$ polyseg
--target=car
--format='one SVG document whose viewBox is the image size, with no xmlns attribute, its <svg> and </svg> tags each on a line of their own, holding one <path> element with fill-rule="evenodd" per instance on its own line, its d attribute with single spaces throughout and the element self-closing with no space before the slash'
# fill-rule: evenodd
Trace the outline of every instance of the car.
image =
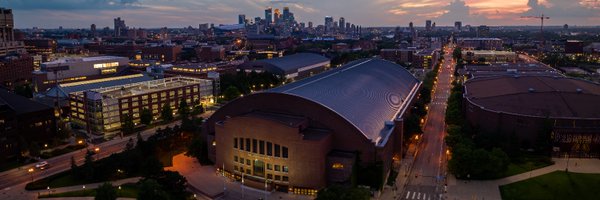
<svg viewBox="0 0 600 200">
<path fill-rule="evenodd" d="M 47 161 L 43 161 L 38 163 L 35 165 L 36 168 L 41 169 L 45 169 L 50 167 L 49 163 Z"/>
</svg>

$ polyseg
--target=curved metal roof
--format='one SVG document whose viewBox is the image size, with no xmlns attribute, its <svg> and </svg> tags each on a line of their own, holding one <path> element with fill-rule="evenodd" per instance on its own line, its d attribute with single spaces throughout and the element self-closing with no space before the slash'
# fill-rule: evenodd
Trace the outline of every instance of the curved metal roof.
<svg viewBox="0 0 600 200">
<path fill-rule="evenodd" d="M 257 61 L 255 62 L 260 62 L 269 64 L 277 68 L 277 70 L 282 72 L 286 74 L 298 72 L 300 68 L 317 64 L 330 61 L 329 59 L 323 56 L 317 54 L 309 53 L 299 53 L 291 55 L 270 59 L 266 59 Z"/>
<path fill-rule="evenodd" d="M 300 97 L 317 103 L 335 112 L 355 126 L 368 139 L 375 142 L 388 137 L 389 132 L 384 131 L 386 121 L 394 120 L 407 106 L 419 87 L 420 81 L 401 66 L 381 59 L 365 59 L 352 62 L 342 67 L 338 68 L 267 91 L 264 93 L 282 93 Z"/>
</svg>

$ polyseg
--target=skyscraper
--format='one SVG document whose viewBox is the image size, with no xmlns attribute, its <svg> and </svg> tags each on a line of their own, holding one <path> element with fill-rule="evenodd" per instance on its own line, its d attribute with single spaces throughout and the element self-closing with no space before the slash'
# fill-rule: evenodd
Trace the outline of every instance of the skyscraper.
<svg viewBox="0 0 600 200">
<path fill-rule="evenodd" d="M 340 17 L 339 22 L 339 26 L 340 30 L 343 30 L 345 25 L 345 18 L 344 17 Z"/>
<path fill-rule="evenodd" d="M 432 27 L 432 21 L 430 20 L 426 20 L 426 24 L 425 28 L 426 26 L 426 31 L 431 31 Z"/>
<path fill-rule="evenodd" d="M 283 21 L 288 22 L 290 21 L 290 16 L 291 18 L 289 7 L 284 7 L 283 12 L 283 17 L 282 15 Z"/>
<path fill-rule="evenodd" d="M 462 22 L 460 21 L 456 21 L 454 25 L 455 30 L 460 31 L 462 28 Z"/>
<path fill-rule="evenodd" d="M 274 12 L 274 23 L 276 24 L 280 24 L 281 22 L 281 13 L 279 9 L 275 9 Z"/>
<path fill-rule="evenodd" d="M 238 14 L 238 24 L 246 24 L 246 16 L 244 14 L 240 14 L 239 16 Z"/>
<path fill-rule="evenodd" d="M 329 33 L 332 32 L 333 24 L 333 17 L 329 16 L 326 16 L 325 19 L 325 33 Z"/>
<path fill-rule="evenodd" d="M 97 35 L 96 30 L 96 26 L 95 24 L 91 24 L 90 28 L 91 34 L 92 37 L 96 37 Z"/>
<path fill-rule="evenodd" d="M 126 36 L 126 34 L 127 28 L 124 20 L 120 20 L 122 19 L 119 17 L 114 19 L 114 35 L 115 37 L 119 37 Z"/>
<path fill-rule="evenodd" d="M 272 14 L 272 9 L 273 8 L 269 7 L 265 9 L 265 20 L 267 24 L 267 25 L 273 22 L 273 16 L 272 18 L 273 12 Z"/>
<path fill-rule="evenodd" d="M 309 21 L 308 24 L 308 28 L 311 29 L 313 28 L 313 22 Z"/>
</svg>

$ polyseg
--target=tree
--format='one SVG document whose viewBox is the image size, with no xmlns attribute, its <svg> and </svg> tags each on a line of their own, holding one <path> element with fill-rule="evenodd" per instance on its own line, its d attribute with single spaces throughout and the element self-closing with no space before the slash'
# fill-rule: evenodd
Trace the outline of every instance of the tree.
<svg viewBox="0 0 600 200">
<path fill-rule="evenodd" d="M 31 84 L 22 84 L 24 85 L 19 85 L 14 87 L 15 94 L 28 98 L 32 98 L 33 96 L 33 91 L 30 85 Z"/>
<path fill-rule="evenodd" d="M 126 134 L 130 134 L 134 133 L 135 127 L 135 125 L 133 121 L 133 117 L 129 114 L 126 114 L 121 116 L 121 128 L 122 132 Z"/>
<path fill-rule="evenodd" d="M 29 146 L 28 151 L 29 149 L 29 155 L 33 157 L 36 157 L 40 155 L 41 151 L 41 147 L 35 142 L 31 142 L 30 144 L 29 142 Z"/>
<path fill-rule="evenodd" d="M 75 175 L 76 173 L 76 177 L 79 173 L 79 168 L 77 164 L 76 165 L 76 161 L 73 155 L 71 158 L 71 170 Z"/>
<path fill-rule="evenodd" d="M 173 120 L 173 112 L 171 108 L 168 103 L 166 103 L 162 106 L 161 117 L 164 122 L 167 122 Z"/>
<path fill-rule="evenodd" d="M 192 114 L 193 115 L 197 115 L 201 114 L 205 112 L 203 104 L 197 104 L 193 107 Z"/>
<path fill-rule="evenodd" d="M 153 116 L 151 110 L 147 109 L 149 108 L 144 108 L 140 113 L 140 121 L 141 123 L 146 125 L 150 125 L 153 119 Z"/>
<path fill-rule="evenodd" d="M 460 47 L 456 47 L 454 50 L 452 55 L 455 60 L 459 60 L 462 56 L 462 49 Z"/>
<path fill-rule="evenodd" d="M 241 94 L 238 89 L 238 88 L 234 86 L 230 86 L 223 92 L 225 100 L 229 101 L 234 99 L 240 96 Z"/>
<path fill-rule="evenodd" d="M 179 102 L 178 112 L 181 119 L 187 119 L 189 115 L 189 107 L 187 103 L 184 99 L 181 99 L 180 104 Z"/>
<path fill-rule="evenodd" d="M 187 151 L 185 155 L 194 157 L 195 158 L 201 163 L 203 164 L 208 162 L 207 155 L 206 141 L 200 136 L 196 136 L 191 142 L 188 146 Z"/>
<path fill-rule="evenodd" d="M 163 190 L 161 186 L 156 180 L 152 179 L 143 179 L 140 183 L 140 187 L 138 193 L 138 199 L 147 200 L 166 200 L 170 199 L 168 194 Z"/>
<path fill-rule="evenodd" d="M 111 183 L 106 182 L 98 187 L 96 190 L 95 200 L 116 200 L 118 196 L 117 197 L 117 192 Z"/>
<path fill-rule="evenodd" d="M 162 186 L 163 190 L 169 194 L 174 199 L 184 199 L 188 196 L 188 192 L 186 190 L 186 186 L 187 182 L 186 178 L 175 171 L 163 171 L 160 176 L 157 177 L 157 182 Z"/>
<path fill-rule="evenodd" d="M 343 187 L 338 185 L 334 185 L 327 188 L 319 190 L 317 194 L 316 200 L 366 200 L 370 199 L 370 191 L 364 188 L 352 187 Z"/>
<path fill-rule="evenodd" d="M 59 129 L 57 131 L 57 137 L 60 139 L 67 139 L 72 136 L 72 132 L 66 121 L 65 123 L 64 119 L 63 121 L 61 118 L 57 123 L 58 123 L 58 127 Z"/>
</svg>

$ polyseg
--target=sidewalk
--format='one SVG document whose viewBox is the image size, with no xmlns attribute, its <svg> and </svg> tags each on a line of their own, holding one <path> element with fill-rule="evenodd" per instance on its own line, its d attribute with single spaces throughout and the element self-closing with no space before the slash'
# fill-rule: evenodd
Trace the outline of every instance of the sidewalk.
<svg viewBox="0 0 600 200">
<path fill-rule="evenodd" d="M 470 181 L 458 180 L 453 176 L 449 176 L 448 181 L 448 188 L 447 199 L 451 200 L 460 199 L 476 199 L 497 200 L 501 200 L 499 186 L 508 184 L 553 172 L 559 170 L 564 171 L 567 167 L 567 159 L 561 158 L 554 158 L 553 160 L 556 164 L 528 172 L 496 180 L 478 181 Z M 572 158 L 568 161 L 569 165 L 568 168 L 570 172 L 587 173 L 600 173 L 600 160 L 596 159 L 580 159 Z"/>
</svg>

